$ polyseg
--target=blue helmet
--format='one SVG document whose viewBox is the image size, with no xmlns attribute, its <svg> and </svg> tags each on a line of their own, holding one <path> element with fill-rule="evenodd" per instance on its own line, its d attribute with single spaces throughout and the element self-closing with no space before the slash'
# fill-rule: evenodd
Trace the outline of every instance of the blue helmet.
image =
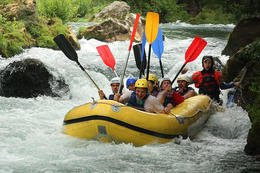
<svg viewBox="0 0 260 173">
<path fill-rule="evenodd" d="M 134 78 L 129 78 L 126 82 L 126 87 L 127 87 L 131 84 L 135 84 L 136 81 L 138 81 Z"/>
</svg>

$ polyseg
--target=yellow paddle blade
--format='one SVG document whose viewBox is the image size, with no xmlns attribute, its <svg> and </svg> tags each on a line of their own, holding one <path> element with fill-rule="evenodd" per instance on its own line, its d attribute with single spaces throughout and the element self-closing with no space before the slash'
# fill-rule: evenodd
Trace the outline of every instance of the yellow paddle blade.
<svg viewBox="0 0 260 173">
<path fill-rule="evenodd" d="M 148 40 L 149 44 L 153 44 L 152 43 L 156 38 L 158 33 L 159 23 L 159 14 L 157 13 L 152 12 L 148 12 L 146 18 L 145 31 L 146 39 Z"/>
</svg>

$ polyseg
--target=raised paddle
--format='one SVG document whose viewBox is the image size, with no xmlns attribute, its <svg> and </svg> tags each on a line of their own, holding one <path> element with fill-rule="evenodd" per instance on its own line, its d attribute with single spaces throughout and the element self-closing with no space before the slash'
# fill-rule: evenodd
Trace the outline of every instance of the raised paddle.
<svg viewBox="0 0 260 173">
<path fill-rule="evenodd" d="M 113 55 L 108 45 L 104 45 L 96 47 L 97 50 L 104 63 L 113 70 L 116 76 L 118 77 L 117 73 L 116 72 L 114 67 L 115 65 L 115 60 Z"/>
<path fill-rule="evenodd" d="M 154 41 L 156 38 L 158 33 L 159 23 L 159 14 L 157 13 L 152 12 L 148 12 L 146 17 L 145 32 L 146 37 L 148 42 L 149 42 L 149 50 L 148 57 L 147 74 L 146 78 L 148 81 L 149 73 L 150 62 L 151 50 L 151 46 Z"/>
<path fill-rule="evenodd" d="M 119 88 L 118 93 L 121 91 L 122 91 L 123 78 L 124 78 L 125 73 L 128 61 L 130 55 L 131 47 L 132 49 L 132 44 L 134 40 L 137 28 L 139 22 L 140 14 L 137 14 L 136 17 L 133 29 L 131 38 L 130 43 L 128 50 L 128 55 L 125 61 L 124 69 L 120 80 L 120 84 Z"/>
<path fill-rule="evenodd" d="M 176 75 L 174 79 L 172 80 L 171 84 L 173 84 L 176 79 L 187 63 L 190 62 L 194 61 L 199 55 L 203 49 L 204 49 L 207 44 L 207 42 L 201 38 L 197 36 L 196 36 L 187 50 L 185 54 L 185 62 L 179 71 Z"/>
<path fill-rule="evenodd" d="M 99 91 L 100 89 L 94 81 L 86 71 L 82 65 L 80 64 L 78 60 L 78 56 L 76 52 L 69 42 L 68 41 L 63 34 L 61 34 L 57 36 L 54 39 L 54 40 L 58 46 L 67 57 L 71 60 L 77 63 L 77 64 L 81 69 L 82 70 L 83 70 L 90 80 Z"/>
<path fill-rule="evenodd" d="M 161 29 L 159 28 L 157 36 L 155 40 L 152 44 L 152 48 L 154 53 L 156 54 L 159 59 L 160 68 L 161 70 L 162 78 L 164 78 L 163 68 L 161 58 L 162 55 L 164 50 L 163 39 L 163 37 Z"/>
<path fill-rule="evenodd" d="M 144 72 L 146 67 L 147 60 L 146 62 L 146 56 L 145 51 L 142 50 L 142 43 L 136 45 L 134 45 L 133 48 L 135 59 L 136 65 L 137 67 L 140 71 L 139 76 L 139 80 L 141 77 L 143 73 L 144 76 Z M 142 52 L 144 52 L 143 58 L 142 56 Z"/>
</svg>

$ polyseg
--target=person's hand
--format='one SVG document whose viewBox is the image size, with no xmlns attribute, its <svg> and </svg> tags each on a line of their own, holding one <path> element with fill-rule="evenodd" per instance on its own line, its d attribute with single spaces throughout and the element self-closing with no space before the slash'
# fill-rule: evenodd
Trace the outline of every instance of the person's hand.
<svg viewBox="0 0 260 173">
<path fill-rule="evenodd" d="M 119 101 L 119 99 L 121 95 L 122 94 L 118 93 L 114 95 L 114 101 Z"/>
<path fill-rule="evenodd" d="M 168 114 L 170 113 L 170 109 L 167 107 L 166 106 L 163 110 L 163 113 Z"/>
<path fill-rule="evenodd" d="M 105 95 L 103 91 L 101 90 L 99 90 L 98 93 L 101 100 L 105 98 Z"/>
<path fill-rule="evenodd" d="M 241 83 L 239 82 L 234 82 L 234 85 L 238 87 L 241 87 Z"/>
<path fill-rule="evenodd" d="M 188 70 L 189 69 L 185 68 L 181 71 L 181 74 L 185 74 Z"/>
</svg>

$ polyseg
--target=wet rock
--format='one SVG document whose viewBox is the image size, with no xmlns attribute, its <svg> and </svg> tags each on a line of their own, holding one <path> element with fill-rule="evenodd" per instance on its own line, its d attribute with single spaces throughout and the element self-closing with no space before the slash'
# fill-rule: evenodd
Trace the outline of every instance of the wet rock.
<svg viewBox="0 0 260 173">
<path fill-rule="evenodd" d="M 255 155 L 260 154 L 260 135 L 259 131 L 260 127 L 260 72 L 260 41 L 256 41 L 246 46 L 240 50 L 228 60 L 222 72 L 223 79 L 227 81 L 231 81 L 234 77 L 236 81 L 240 81 L 239 80 L 243 72 L 241 69 L 247 66 L 247 72 L 244 79 L 241 84 L 242 89 L 240 95 L 236 96 L 235 102 L 241 105 L 247 111 L 252 124 L 247 140 L 247 144 L 245 148 L 245 152 L 251 155 Z"/>
<path fill-rule="evenodd" d="M 105 20 L 109 18 L 115 18 L 124 20 L 125 19 L 127 14 L 129 14 L 130 10 L 130 6 L 125 2 L 114 1 L 114 2 L 109 5 L 110 6 L 105 7 L 102 11 L 95 15 L 94 15 L 93 19 L 101 20 Z"/>
<path fill-rule="evenodd" d="M 99 13 L 93 17 L 93 20 L 97 20 L 102 22 L 88 27 L 83 31 L 82 31 L 77 35 L 78 39 L 83 37 L 87 39 L 89 39 L 93 38 L 102 41 L 108 42 L 119 41 L 130 40 L 131 38 L 133 28 L 136 16 L 135 14 L 129 13 L 131 7 L 127 4 L 128 3 L 115 1 Z M 144 20 L 140 19 L 138 24 L 137 31 L 135 37 L 135 41 L 140 41 L 142 40 L 142 36 L 144 29 Z"/>
<path fill-rule="evenodd" d="M 69 89 L 68 85 L 67 85 L 62 77 L 55 75 L 51 74 L 46 66 L 40 61 L 36 59 L 24 59 L 26 60 L 16 61 L 11 63 L 4 69 L 0 71 L 0 95 L 6 97 L 18 97 L 27 98 L 36 97 L 42 95 L 57 97 L 60 97 L 68 93 Z"/>
<path fill-rule="evenodd" d="M 228 42 L 222 53 L 223 54 L 231 56 L 235 54 L 240 48 L 242 48 L 247 45 L 260 38 L 260 18 L 258 17 L 253 17 L 255 18 L 250 18 L 242 20 L 238 23 L 230 35 Z"/>
</svg>

